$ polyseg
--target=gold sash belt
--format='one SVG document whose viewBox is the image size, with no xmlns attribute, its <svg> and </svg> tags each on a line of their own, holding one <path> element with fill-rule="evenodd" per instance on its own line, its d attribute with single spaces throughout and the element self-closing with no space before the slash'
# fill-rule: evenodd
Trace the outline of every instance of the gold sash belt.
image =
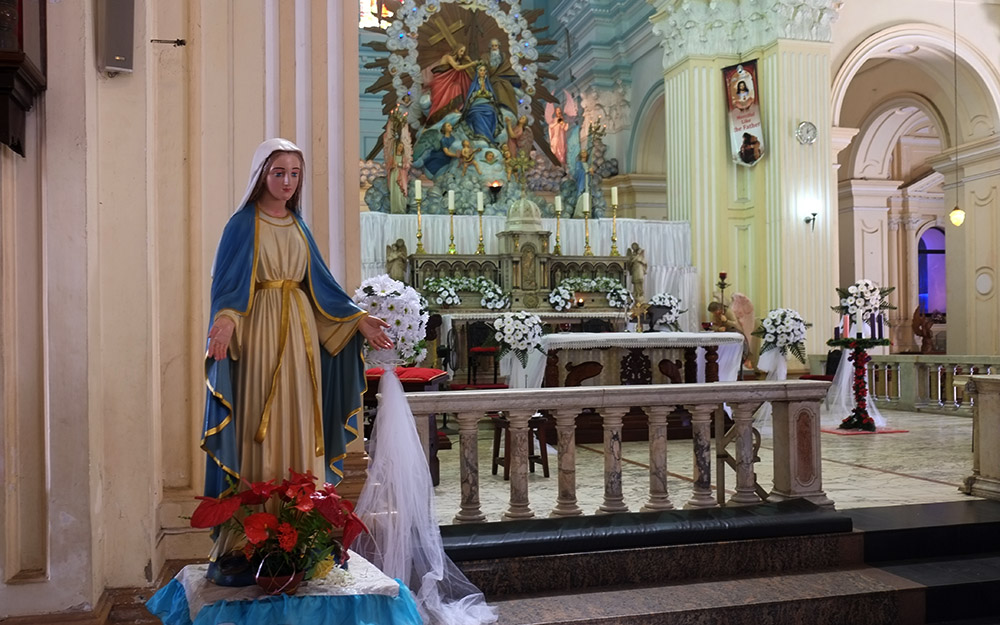
<svg viewBox="0 0 1000 625">
<path fill-rule="evenodd" d="M 282 297 L 278 357 L 278 361 L 273 374 L 270 388 L 255 438 L 255 442 L 262 443 L 266 436 L 271 415 L 271 409 L 276 395 L 280 371 L 286 346 L 290 323 L 291 292 L 303 288 L 303 282 L 293 280 L 273 280 L 256 283 L 256 289 L 281 289 Z M 311 313 L 302 302 L 300 298 L 296 298 L 295 302 L 299 312 L 313 388 L 315 452 L 317 457 L 325 455 L 321 409 L 319 405 L 319 390 L 317 384 L 317 372 L 311 335 L 308 324 L 305 320 L 307 314 Z"/>
</svg>

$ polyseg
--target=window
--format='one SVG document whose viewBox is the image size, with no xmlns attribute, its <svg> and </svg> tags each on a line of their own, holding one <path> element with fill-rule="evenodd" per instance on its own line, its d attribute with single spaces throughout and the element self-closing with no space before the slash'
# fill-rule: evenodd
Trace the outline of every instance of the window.
<svg viewBox="0 0 1000 625">
<path fill-rule="evenodd" d="M 925 314 L 936 313 L 946 313 L 946 290 L 945 235 L 943 230 L 935 227 L 927 230 L 921 237 L 918 244 L 918 294 L 920 307 Z"/>
</svg>

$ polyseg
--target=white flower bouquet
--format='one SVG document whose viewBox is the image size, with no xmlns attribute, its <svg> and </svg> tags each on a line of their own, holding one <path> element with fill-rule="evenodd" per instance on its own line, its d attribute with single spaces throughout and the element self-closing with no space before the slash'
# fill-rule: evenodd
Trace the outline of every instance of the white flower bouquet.
<svg viewBox="0 0 1000 625">
<path fill-rule="evenodd" d="M 501 310 L 509 306 L 509 300 L 498 285 L 494 282 L 482 276 L 478 276 L 474 278 L 461 277 L 455 278 L 429 278 L 424 283 L 424 290 L 432 294 L 436 303 L 443 306 L 456 306 L 462 302 L 457 292 L 461 291 L 476 292 L 482 295 L 480 305 L 484 308 L 491 310 Z"/>
<path fill-rule="evenodd" d="M 786 356 L 789 352 L 801 362 L 805 363 L 804 341 L 806 336 L 806 329 L 812 325 L 805 322 L 795 310 L 780 308 L 770 311 L 761 324 L 752 334 L 762 338 L 761 355 L 771 350 L 776 349 L 780 350 L 781 355 Z"/>
<path fill-rule="evenodd" d="M 654 330 L 663 330 L 664 328 L 675 331 L 679 331 L 679 317 L 687 310 L 681 308 L 681 300 L 675 296 L 667 293 L 657 293 L 648 303 L 650 308 L 658 318 L 652 319 L 651 325 Z"/>
<path fill-rule="evenodd" d="M 385 330 L 395 344 L 394 351 L 386 350 L 373 350 L 365 343 L 365 356 L 369 364 L 390 364 L 395 361 L 410 364 L 420 363 L 426 355 L 426 327 L 429 316 L 426 300 L 412 288 L 383 274 L 364 281 L 354 294 L 354 301 L 363 309 L 387 322 L 390 326 Z"/>
<path fill-rule="evenodd" d="M 524 368 L 527 364 L 527 357 L 529 350 L 536 349 L 540 352 L 544 353 L 541 347 L 542 328 L 540 318 L 536 315 L 525 311 L 504 313 L 492 323 L 495 330 L 495 338 L 500 347 L 498 357 L 502 357 L 508 352 L 513 352 Z"/>
<path fill-rule="evenodd" d="M 896 308 L 888 302 L 887 296 L 893 291 L 895 287 L 880 287 L 872 281 L 867 279 L 862 279 L 847 288 L 836 288 L 840 298 L 840 304 L 831 308 L 843 315 L 850 315 L 853 321 L 860 311 L 863 321 L 883 310 Z"/>
<path fill-rule="evenodd" d="M 561 281 L 549 294 L 549 301 L 556 311 L 564 311 L 572 307 L 574 292 L 605 292 L 609 306 L 613 308 L 628 308 L 632 302 L 632 296 L 620 281 L 613 278 L 602 277 L 597 279 L 583 278 L 567 278 Z"/>
</svg>

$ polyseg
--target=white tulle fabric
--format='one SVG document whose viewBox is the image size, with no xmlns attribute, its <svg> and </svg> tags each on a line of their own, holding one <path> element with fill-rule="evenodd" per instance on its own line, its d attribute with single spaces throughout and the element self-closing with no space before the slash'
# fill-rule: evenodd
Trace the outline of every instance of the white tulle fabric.
<svg viewBox="0 0 1000 625">
<path fill-rule="evenodd" d="M 826 413 L 822 421 L 824 426 L 837 426 L 850 415 L 855 406 L 853 386 L 854 366 L 849 357 L 852 351 L 844 347 L 843 354 L 825 400 Z M 877 429 L 885 426 L 887 422 L 869 396 L 867 403 L 867 410 Z M 862 329 L 862 336 L 869 339 L 871 335 L 870 328 L 865 325 Z M 853 337 L 858 328 L 854 324 L 851 329 Z"/>
<path fill-rule="evenodd" d="M 356 510 L 372 533 L 358 538 L 351 547 L 388 575 L 403 581 L 413 592 L 422 617 L 427 625 L 472 625 L 495 622 L 498 617 L 495 609 L 487 605 L 484 596 L 464 575 L 444 552 L 434 509 L 434 493 L 428 466 L 402 386 L 391 367 L 387 369 L 380 382 L 380 402 L 369 445 L 371 457 L 367 481 L 358 499 Z"/>
<path fill-rule="evenodd" d="M 771 349 L 760 356 L 756 368 L 767 373 L 765 380 L 772 381 L 783 381 L 787 379 L 787 361 L 780 349 Z M 772 402 L 764 402 L 753 415 L 753 424 L 760 432 L 771 428 Z"/>
</svg>

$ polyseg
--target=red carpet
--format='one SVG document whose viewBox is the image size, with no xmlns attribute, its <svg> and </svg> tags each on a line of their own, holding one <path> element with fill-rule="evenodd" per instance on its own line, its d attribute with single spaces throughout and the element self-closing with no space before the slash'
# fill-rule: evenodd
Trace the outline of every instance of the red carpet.
<svg viewBox="0 0 1000 625">
<path fill-rule="evenodd" d="M 821 428 L 821 432 L 832 434 L 845 436 L 858 435 L 886 434 L 899 433 L 907 433 L 908 430 L 895 429 L 891 428 L 879 428 L 874 432 L 859 430 L 848 430 L 836 428 Z"/>
</svg>

